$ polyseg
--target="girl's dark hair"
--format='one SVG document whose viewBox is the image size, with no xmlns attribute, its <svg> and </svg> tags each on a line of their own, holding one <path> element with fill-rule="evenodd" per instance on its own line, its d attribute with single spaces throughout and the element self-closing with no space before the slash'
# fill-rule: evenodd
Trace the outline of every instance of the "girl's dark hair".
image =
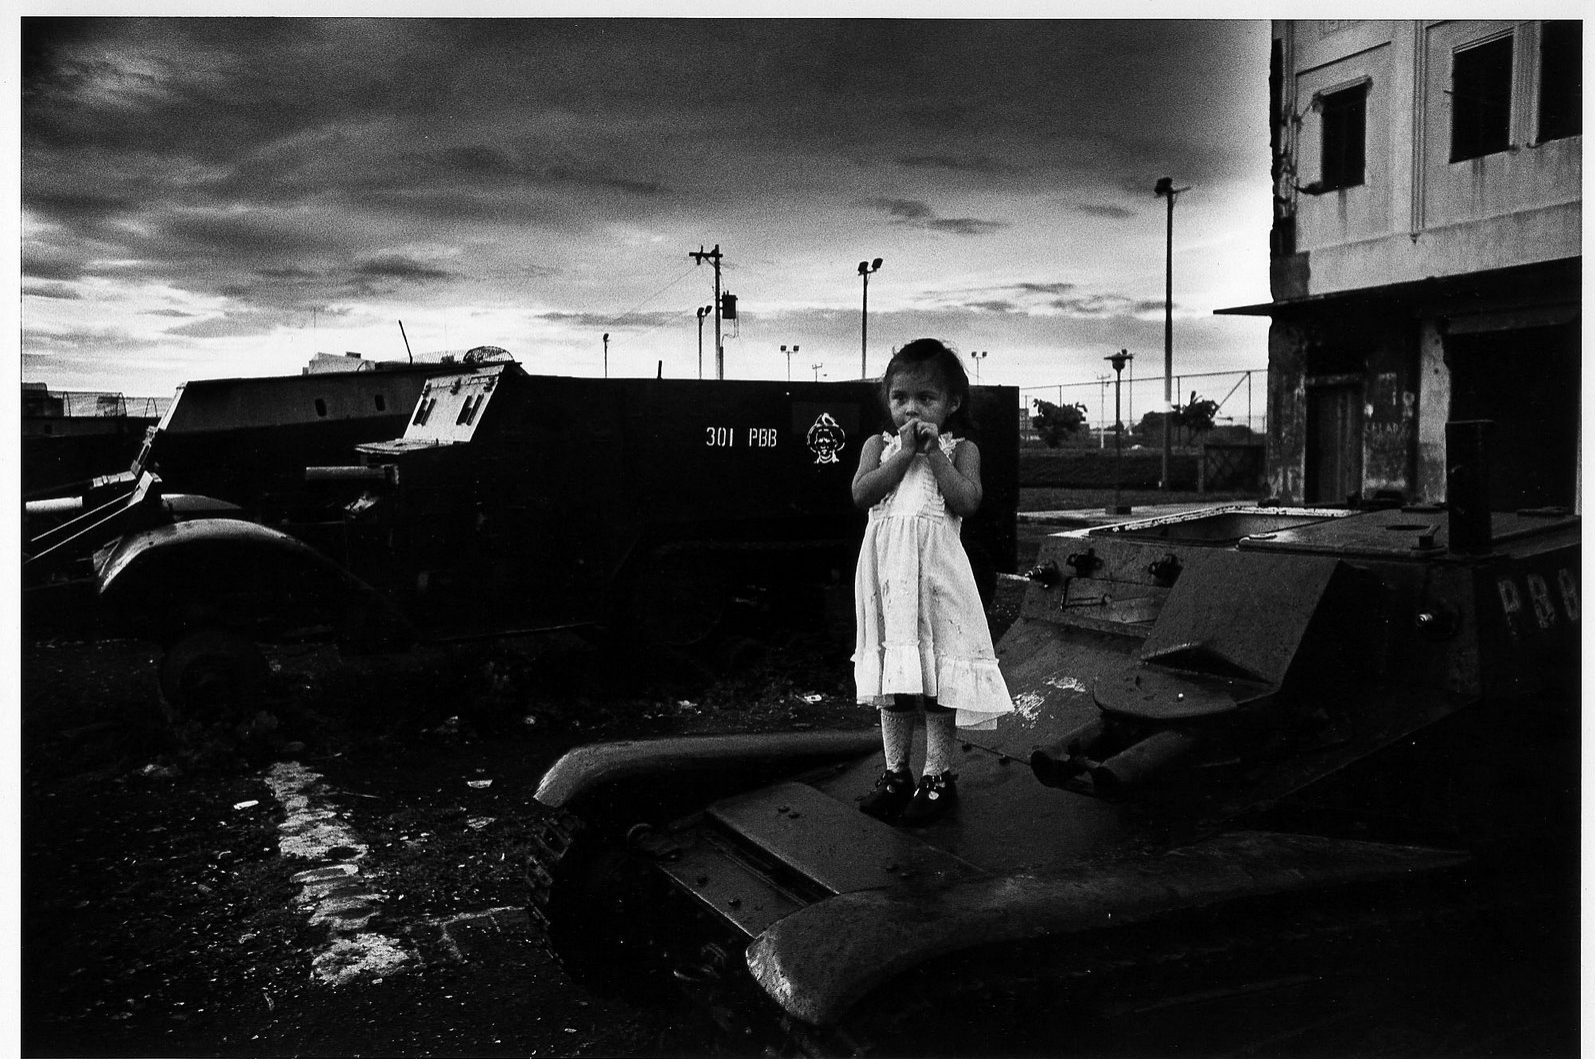
<svg viewBox="0 0 1595 1059">
<path fill-rule="evenodd" d="M 929 338 L 921 338 L 908 343 L 893 355 L 882 377 L 880 393 L 883 404 L 890 410 L 890 390 L 893 376 L 900 371 L 927 368 L 939 375 L 950 398 L 958 398 L 959 406 L 947 419 L 945 427 L 967 438 L 972 438 L 978 428 L 973 415 L 969 380 L 959 358 L 955 352 L 940 340 Z"/>
</svg>

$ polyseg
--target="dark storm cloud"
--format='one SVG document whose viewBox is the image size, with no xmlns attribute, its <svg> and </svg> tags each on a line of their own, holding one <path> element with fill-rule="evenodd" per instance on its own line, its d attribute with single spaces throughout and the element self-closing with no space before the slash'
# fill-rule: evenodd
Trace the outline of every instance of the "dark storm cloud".
<svg viewBox="0 0 1595 1059">
<path fill-rule="evenodd" d="M 22 257 L 21 274 L 24 278 L 46 281 L 74 281 L 83 278 L 85 273 L 81 258 L 62 251 L 25 245 Z"/>
<path fill-rule="evenodd" d="M 418 282 L 459 278 L 456 274 L 421 262 L 399 256 L 390 256 L 360 264 L 355 270 L 358 275 L 379 279 L 392 279 L 401 281 Z"/>
<path fill-rule="evenodd" d="M 1114 219 L 1125 219 L 1136 216 L 1135 211 L 1116 205 L 1091 203 L 1077 206 L 1077 212 Z"/>
<path fill-rule="evenodd" d="M 82 296 L 80 292 L 65 283 L 40 283 L 36 284 L 23 284 L 23 295 L 62 300 L 81 300 Z"/>
<path fill-rule="evenodd" d="M 73 355 L 89 359 L 103 354 L 87 352 L 107 347 L 137 351 L 156 347 L 155 342 L 137 336 L 123 328 L 113 327 L 81 327 L 63 330 L 55 330 L 27 327 L 23 328 L 23 341 L 30 351 L 53 354 L 59 360 Z"/>
<path fill-rule="evenodd" d="M 946 232 L 957 235 L 985 235 L 1010 226 L 1008 222 L 984 220 L 969 218 L 941 218 L 924 202 L 904 199 L 874 198 L 865 204 L 887 213 L 893 223 L 926 230 Z"/>
<path fill-rule="evenodd" d="M 22 193 L 26 290 L 59 305 L 56 284 L 92 275 L 108 297 L 135 305 L 128 291 L 207 308 L 183 334 L 235 336 L 302 321 L 310 308 L 398 294 L 419 305 L 433 292 L 500 306 L 535 291 L 538 305 L 606 305 L 606 299 L 534 287 L 551 275 L 576 285 L 589 268 L 568 247 L 647 257 L 648 238 L 719 216 L 768 212 L 771 203 L 866 207 L 865 225 L 890 226 L 904 239 L 990 236 L 1015 227 L 1023 204 L 1067 190 L 1082 212 L 1111 220 L 1131 217 L 1164 171 L 1198 188 L 1236 177 L 1236 138 L 1254 137 L 1266 152 L 1266 61 L 1226 23 L 938 19 L 427 19 L 399 18 L 110 18 L 22 20 Z M 1052 311 L 1099 319 L 1137 310 L 1131 298 L 1089 300 L 1068 285 L 1037 284 L 966 292 L 970 304 L 993 317 Z M 675 314 L 550 312 L 544 320 L 599 329 L 661 326 Z M 1212 116 L 1252 108 L 1260 115 L 1255 129 L 1214 125 Z M 1243 64 L 1258 73 L 1228 101 L 1213 95 Z M 639 288 L 614 300 L 633 306 L 665 277 L 621 278 Z M 1039 262 L 1029 274 L 1075 274 Z"/>
<path fill-rule="evenodd" d="M 1066 282 L 1052 282 L 1046 283 L 1027 282 L 1018 284 L 1017 288 L 1025 293 L 1047 295 L 1060 295 L 1076 289 L 1077 284 Z"/>
<path fill-rule="evenodd" d="M 606 314 L 590 312 L 546 312 L 534 314 L 533 318 L 544 321 L 571 324 L 596 330 L 625 328 L 630 330 L 649 329 L 691 318 L 693 313 L 676 310 L 669 311 L 629 312 L 614 314 Z"/>
<path fill-rule="evenodd" d="M 168 334 L 190 338 L 214 338 L 245 337 L 269 332 L 277 326 L 293 322 L 294 317 L 280 312 L 251 310 L 236 312 L 227 312 L 214 317 L 200 319 L 169 329 Z"/>
<path fill-rule="evenodd" d="M 944 304 L 946 310 L 958 309 L 1017 316 L 1039 315 L 1061 315 L 1068 318 L 1133 320 L 1154 312 L 1162 314 L 1164 307 L 1163 301 L 1132 297 L 1111 293 L 1080 291 L 1076 284 L 1067 282 L 1022 282 L 998 288 L 1013 294 L 1009 297 L 992 297 L 987 294 L 990 288 L 978 291 L 950 292 Z"/>
<path fill-rule="evenodd" d="M 899 157 L 896 162 L 903 167 L 911 168 L 982 174 L 996 174 L 1011 171 L 1014 166 L 985 156 L 918 155 Z"/>
</svg>

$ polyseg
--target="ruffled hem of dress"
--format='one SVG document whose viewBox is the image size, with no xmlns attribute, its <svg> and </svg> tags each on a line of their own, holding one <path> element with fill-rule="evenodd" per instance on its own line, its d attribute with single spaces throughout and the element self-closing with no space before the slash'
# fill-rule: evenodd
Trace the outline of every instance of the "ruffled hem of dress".
<svg viewBox="0 0 1595 1059">
<path fill-rule="evenodd" d="M 927 681 L 918 642 L 904 643 L 889 643 L 854 655 L 856 686 L 858 690 L 858 701 L 871 703 L 890 702 L 893 694 L 925 694 Z"/>
<path fill-rule="evenodd" d="M 853 656 L 858 702 L 879 706 L 889 705 L 896 694 L 934 694 L 939 704 L 957 710 L 957 727 L 975 730 L 990 730 L 1001 716 L 1014 711 L 1014 705 L 996 659 L 939 659 L 935 664 L 934 683 L 925 680 L 918 645 L 888 644 Z"/>
</svg>

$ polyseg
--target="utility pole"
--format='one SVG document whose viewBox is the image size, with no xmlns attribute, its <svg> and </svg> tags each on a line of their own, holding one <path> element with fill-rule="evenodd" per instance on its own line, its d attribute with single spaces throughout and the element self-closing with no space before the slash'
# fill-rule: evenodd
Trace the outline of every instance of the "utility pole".
<svg viewBox="0 0 1595 1059">
<path fill-rule="evenodd" d="M 814 373 L 814 381 L 818 383 L 820 376 L 820 370 L 823 366 L 823 363 L 816 362 L 811 364 L 811 367 Z"/>
<path fill-rule="evenodd" d="M 608 379 L 608 357 L 609 333 L 604 333 L 602 337 L 603 343 L 603 377 Z"/>
<path fill-rule="evenodd" d="M 1166 492 L 1170 489 L 1171 422 L 1174 412 L 1172 358 L 1172 229 L 1175 200 L 1178 194 L 1191 188 L 1174 188 L 1172 178 L 1166 176 L 1159 179 L 1155 185 L 1154 194 L 1167 199 L 1166 277 L 1165 302 L 1165 361 L 1162 474 L 1161 488 Z"/>
<path fill-rule="evenodd" d="M 700 266 L 706 259 L 711 262 L 714 269 L 714 319 L 716 378 L 722 381 L 724 377 L 724 361 L 721 331 L 721 271 L 722 253 L 717 243 L 711 251 L 704 251 L 701 244 L 698 252 L 689 252 L 688 256 L 693 258 Z"/>
</svg>

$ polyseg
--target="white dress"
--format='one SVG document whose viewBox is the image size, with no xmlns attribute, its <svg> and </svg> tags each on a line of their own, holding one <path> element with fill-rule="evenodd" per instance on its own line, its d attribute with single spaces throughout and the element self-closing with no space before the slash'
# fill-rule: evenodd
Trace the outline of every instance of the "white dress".
<svg viewBox="0 0 1595 1059">
<path fill-rule="evenodd" d="M 858 702 L 889 706 L 894 694 L 923 694 L 957 711 L 956 724 L 960 728 L 988 729 L 1014 707 L 997 663 L 986 616 L 960 535 L 961 518 L 948 510 L 927 458 L 914 458 L 899 485 L 870 510 L 855 575 L 856 648 L 853 657 Z M 901 449 L 901 437 L 889 433 L 882 454 L 883 462 Z M 943 452 L 950 460 L 960 441 L 948 434 L 938 438 Z"/>
</svg>

